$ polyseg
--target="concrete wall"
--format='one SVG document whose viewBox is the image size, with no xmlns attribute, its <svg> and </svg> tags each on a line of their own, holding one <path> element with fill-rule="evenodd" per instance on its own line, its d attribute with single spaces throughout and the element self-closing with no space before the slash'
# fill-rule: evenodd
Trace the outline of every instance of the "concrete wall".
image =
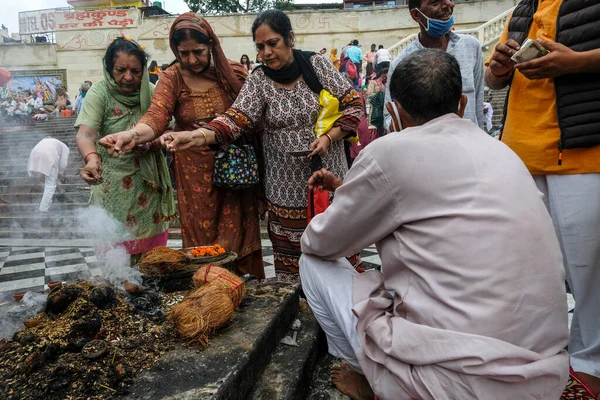
<svg viewBox="0 0 600 400">
<path fill-rule="evenodd" d="M 17 70 L 24 71 L 44 69 L 57 69 L 57 56 L 56 52 L 57 46 L 54 44 L 38 43 L 40 44 L 6 44 L 0 45 L 0 67 L 7 69 L 11 71 Z"/>
<path fill-rule="evenodd" d="M 168 32 L 174 17 L 166 18 L 153 18 L 140 20 L 137 27 L 122 29 L 95 29 L 60 31 L 56 32 L 56 44 L 0 45 L 0 66 L 12 70 L 67 69 L 68 92 L 76 93 L 82 81 L 88 79 L 96 81 L 102 77 L 102 57 L 107 46 L 119 32 L 123 31 L 145 46 L 151 58 L 161 64 L 171 62 L 174 58 L 168 44 Z M 407 8 L 402 6 L 393 8 L 360 10 L 298 11 L 289 13 L 296 36 L 297 48 L 316 51 L 324 47 L 328 49 L 335 47 L 339 49 L 356 37 L 363 45 L 363 50 L 367 50 L 372 42 L 389 47 L 408 35 L 418 31 L 418 27 L 410 17 Z M 226 55 L 237 61 L 244 53 L 254 58 L 256 54 L 251 36 L 251 26 L 256 14 L 240 14 L 238 15 L 214 16 L 207 18 L 220 39 Z M 488 0 L 476 2 L 457 4 L 454 11 L 457 29 L 474 27 L 484 23 L 515 5 L 518 0 Z"/>
</svg>

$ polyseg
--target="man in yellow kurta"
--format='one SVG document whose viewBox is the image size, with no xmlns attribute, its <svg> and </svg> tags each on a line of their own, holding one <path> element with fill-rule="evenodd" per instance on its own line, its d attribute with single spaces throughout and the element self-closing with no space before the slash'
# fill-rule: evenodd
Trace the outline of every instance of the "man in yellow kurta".
<svg viewBox="0 0 600 400">
<path fill-rule="evenodd" d="M 487 64 L 486 81 L 491 89 L 500 89 L 510 84 L 505 123 L 501 140 L 519 155 L 533 176 L 538 187 L 545 195 L 546 206 L 551 214 L 562 249 L 568 282 L 576 303 L 572 321 L 569 348 L 571 366 L 578 375 L 590 385 L 597 396 L 600 391 L 600 136 L 600 33 L 596 28 L 600 25 L 600 9 L 597 1 L 573 0 L 522 0 L 514 11 L 500 39 L 499 44 Z M 526 62 L 516 64 L 509 59 L 520 47 L 526 38 L 537 40 L 549 51 L 548 55 Z"/>
</svg>

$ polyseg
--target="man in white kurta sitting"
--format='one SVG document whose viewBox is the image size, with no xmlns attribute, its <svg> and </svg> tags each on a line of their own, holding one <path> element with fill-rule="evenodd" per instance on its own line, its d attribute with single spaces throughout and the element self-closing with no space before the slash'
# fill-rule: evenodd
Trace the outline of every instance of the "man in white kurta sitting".
<svg viewBox="0 0 600 400">
<path fill-rule="evenodd" d="M 30 176 L 44 177 L 44 193 L 38 210 L 43 213 L 47 213 L 52 203 L 52 199 L 55 193 L 59 178 L 64 174 L 68 164 L 68 159 L 70 150 L 64 143 L 56 139 L 50 137 L 46 137 L 36 144 L 32 150 L 29 157 L 27 170 Z"/>
<path fill-rule="evenodd" d="M 340 390 L 354 399 L 373 399 L 373 393 L 383 400 L 558 399 L 567 383 L 569 368 L 565 347 L 568 342 L 567 313 L 562 256 L 552 223 L 539 191 L 524 164 L 507 146 L 495 140 L 463 116 L 467 97 L 461 94 L 460 67 L 454 58 L 443 51 L 426 49 L 412 54 L 399 64 L 390 83 L 392 98 L 398 103 L 403 130 L 376 140 L 359 154 L 343 183 L 326 170 L 315 172 L 308 187 L 322 186 L 336 192 L 330 208 L 313 219 L 301 238 L 300 274 L 307 300 L 328 338 L 329 353 L 348 362 L 332 371 L 333 381 Z M 375 242 L 382 261 L 382 270 L 358 274 L 343 257 L 358 252 Z"/>
</svg>

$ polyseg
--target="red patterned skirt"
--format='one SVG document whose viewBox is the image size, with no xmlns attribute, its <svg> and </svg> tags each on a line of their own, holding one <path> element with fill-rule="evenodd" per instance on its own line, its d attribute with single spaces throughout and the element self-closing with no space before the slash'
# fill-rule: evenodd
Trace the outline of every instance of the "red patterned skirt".
<svg viewBox="0 0 600 400">
<path fill-rule="evenodd" d="M 301 253 L 300 239 L 308 224 L 307 219 L 307 208 L 293 208 L 281 206 L 268 202 L 268 234 L 273 246 L 274 260 L 277 281 L 294 283 L 298 283 L 300 280 L 298 264 Z M 357 271 L 363 272 L 360 254 L 355 254 L 347 258 Z"/>
</svg>

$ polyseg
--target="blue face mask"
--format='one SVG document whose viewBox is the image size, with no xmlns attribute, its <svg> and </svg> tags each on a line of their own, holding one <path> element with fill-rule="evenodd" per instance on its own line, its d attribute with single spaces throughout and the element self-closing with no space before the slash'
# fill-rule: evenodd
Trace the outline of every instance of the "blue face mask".
<svg viewBox="0 0 600 400">
<path fill-rule="evenodd" d="M 425 29 L 429 36 L 437 38 L 443 36 L 448 33 L 454 24 L 454 17 L 452 16 L 446 21 L 443 20 L 433 19 L 426 16 L 417 8 L 415 9 L 424 16 L 427 21 L 427 26 L 423 25 Z"/>
</svg>

